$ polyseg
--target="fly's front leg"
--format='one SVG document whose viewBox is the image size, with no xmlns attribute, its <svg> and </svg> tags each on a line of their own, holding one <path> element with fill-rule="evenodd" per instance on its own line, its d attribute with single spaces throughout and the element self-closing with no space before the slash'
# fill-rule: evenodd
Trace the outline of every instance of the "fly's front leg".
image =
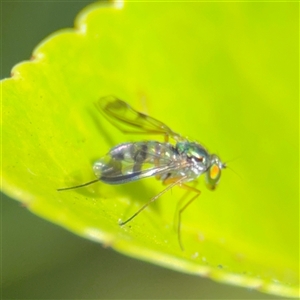
<svg viewBox="0 0 300 300">
<path fill-rule="evenodd" d="M 181 216 L 183 212 L 196 198 L 200 196 L 201 192 L 201 191 L 195 188 L 184 184 L 181 184 L 178 186 L 189 191 L 192 191 L 196 193 L 196 195 L 191 198 L 179 211 L 178 216 L 178 228 L 177 226 L 178 241 L 181 249 L 184 251 L 184 249 L 181 237 Z"/>
<path fill-rule="evenodd" d="M 191 190 L 190 189 L 186 189 L 186 192 L 177 203 L 176 205 L 176 209 L 174 213 L 174 221 L 173 219 L 174 230 L 177 231 L 177 225 L 176 225 L 178 221 L 178 213 L 180 208 L 186 199 L 190 194 Z M 197 184 L 196 180 L 191 183 L 193 184 L 192 186 L 194 189 Z"/>
<path fill-rule="evenodd" d="M 181 216 L 183 212 L 201 193 L 201 191 L 195 188 L 182 183 L 184 181 L 185 177 L 182 177 L 182 178 L 178 180 L 178 178 L 171 178 L 167 179 L 162 183 L 167 184 L 171 184 L 171 186 L 174 186 L 173 182 L 176 182 L 179 187 L 186 190 L 190 192 L 191 191 L 196 193 L 196 195 L 191 198 L 179 211 L 178 214 L 178 223 L 177 230 L 178 240 L 181 250 L 184 251 L 184 249 L 181 237 Z"/>
</svg>

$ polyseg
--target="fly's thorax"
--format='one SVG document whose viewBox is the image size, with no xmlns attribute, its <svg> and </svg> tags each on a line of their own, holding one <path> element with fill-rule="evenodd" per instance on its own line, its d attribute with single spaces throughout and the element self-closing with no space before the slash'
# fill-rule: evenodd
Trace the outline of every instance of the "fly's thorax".
<svg viewBox="0 0 300 300">
<path fill-rule="evenodd" d="M 180 156 L 187 161 L 188 164 L 190 169 L 194 174 L 193 178 L 190 179 L 192 180 L 197 177 L 204 173 L 208 169 L 209 165 L 209 160 L 210 156 L 206 149 L 204 147 L 197 143 L 193 142 L 179 142 L 176 144 L 176 148 Z"/>
<path fill-rule="evenodd" d="M 226 168 L 226 164 L 224 162 L 223 164 L 221 160 L 217 155 L 213 154 L 211 155 L 210 156 L 210 165 L 206 173 L 206 183 L 207 187 L 211 190 L 214 190 L 219 182 L 219 181 L 221 177 L 221 170 Z"/>
</svg>

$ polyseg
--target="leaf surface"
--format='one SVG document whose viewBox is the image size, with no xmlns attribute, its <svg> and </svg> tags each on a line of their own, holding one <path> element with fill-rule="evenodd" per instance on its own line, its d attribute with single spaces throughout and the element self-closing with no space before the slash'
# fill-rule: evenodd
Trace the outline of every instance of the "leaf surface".
<svg viewBox="0 0 300 300">
<path fill-rule="evenodd" d="M 297 17 L 291 5 L 278 4 L 280 8 L 266 4 L 257 12 L 253 3 L 137 3 L 127 3 L 122 10 L 115 5 L 95 4 L 86 8 L 77 18 L 75 29 L 66 29 L 52 34 L 35 49 L 32 60 L 18 65 L 14 68 L 12 78 L 2 81 L 2 187 L 4 192 L 22 202 L 33 212 L 82 236 L 102 243 L 126 254 L 185 272 L 198 274 L 220 281 L 253 288 L 269 293 L 296 297 L 299 293 L 299 148 L 297 72 Z M 227 163 L 232 170 L 224 170 L 218 189 L 213 192 L 206 190 L 201 177 L 196 187 L 202 191 L 200 198 L 186 209 L 182 217 L 182 237 L 185 251 L 181 251 L 175 229 L 177 205 L 192 196 L 175 187 L 124 227 L 120 227 L 117 221 L 128 218 L 153 196 L 165 188 L 154 178 L 119 186 L 109 186 L 100 182 L 82 189 L 57 192 L 57 188 L 79 184 L 95 179 L 92 169 L 93 162 L 107 153 L 110 148 L 122 142 L 150 139 L 163 141 L 163 137 L 123 135 L 100 115 L 94 104 L 101 96 L 115 95 L 129 103 L 132 107 L 164 122 L 174 130 L 199 141 L 226 160 L 239 158 Z"/>
</svg>

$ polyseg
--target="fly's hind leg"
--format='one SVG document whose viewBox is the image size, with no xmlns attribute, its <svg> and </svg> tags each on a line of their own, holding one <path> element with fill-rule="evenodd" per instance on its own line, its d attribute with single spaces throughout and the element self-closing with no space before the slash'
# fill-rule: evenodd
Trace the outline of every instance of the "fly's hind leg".
<svg viewBox="0 0 300 300">
<path fill-rule="evenodd" d="M 152 203 L 154 202 L 161 196 L 168 191 L 173 187 L 177 185 L 180 185 L 183 180 L 187 178 L 184 177 L 181 177 L 181 178 L 174 181 L 158 194 L 150 199 L 147 203 L 143 205 L 140 209 L 129 218 L 128 219 L 124 221 L 119 223 L 120 226 L 122 226 L 129 222 L 130 221 L 134 218 L 139 214 L 147 207 Z"/>
</svg>

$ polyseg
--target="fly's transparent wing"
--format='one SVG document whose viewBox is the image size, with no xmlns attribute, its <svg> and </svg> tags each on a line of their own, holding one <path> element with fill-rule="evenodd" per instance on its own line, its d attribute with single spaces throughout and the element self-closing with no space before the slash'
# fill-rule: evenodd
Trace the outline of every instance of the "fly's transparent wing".
<svg viewBox="0 0 300 300">
<path fill-rule="evenodd" d="M 96 104 L 96 106 L 101 113 L 116 127 L 124 133 L 149 134 L 161 134 L 166 136 L 166 140 L 168 140 L 169 135 L 176 140 L 184 140 L 181 136 L 172 130 L 165 124 L 149 116 L 139 112 L 133 109 L 130 105 L 123 101 L 113 96 L 105 96 L 107 97 L 100 98 Z"/>
<path fill-rule="evenodd" d="M 96 161 L 93 167 L 95 175 L 99 180 L 109 184 L 120 184 L 141 179 L 144 178 L 154 176 L 161 176 L 164 174 L 174 174 L 180 166 L 174 157 L 177 155 L 171 145 L 167 143 L 161 143 L 153 141 L 147 142 L 125 143 L 112 148 L 108 154 Z"/>
<path fill-rule="evenodd" d="M 99 180 L 107 184 L 115 185 L 139 180 L 145 178 L 156 176 L 160 176 L 166 173 L 171 169 L 173 169 L 169 166 L 156 166 L 158 167 L 152 166 L 151 168 L 147 168 L 139 170 L 133 170 L 131 169 L 135 166 L 134 165 L 133 163 L 132 166 L 127 166 L 128 168 L 121 172 L 119 168 L 114 165 L 115 166 L 109 165 L 108 168 L 110 169 L 104 169 L 100 176 Z"/>
</svg>

